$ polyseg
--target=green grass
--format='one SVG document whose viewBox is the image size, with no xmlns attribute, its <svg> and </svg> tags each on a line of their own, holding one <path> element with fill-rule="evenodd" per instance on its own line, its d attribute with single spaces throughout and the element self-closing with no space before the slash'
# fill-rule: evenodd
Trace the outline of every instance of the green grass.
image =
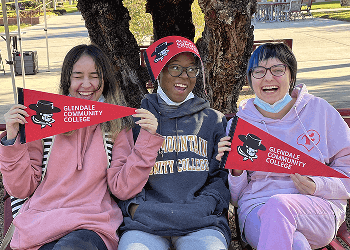
<svg viewBox="0 0 350 250">
<path fill-rule="evenodd" d="M 64 3 L 63 7 L 62 7 L 58 5 L 56 7 L 57 10 L 61 9 L 65 9 L 66 11 L 66 13 L 73 13 L 78 11 L 76 4 L 70 5 L 69 6 L 69 2 L 64 2 Z M 16 11 L 7 11 L 8 18 L 9 17 L 16 17 Z M 17 30 L 17 25 L 9 25 L 9 28 L 10 32 L 13 31 Z M 56 15 L 55 13 L 51 12 L 54 9 L 52 8 L 47 8 L 47 15 Z M 21 24 L 21 29 L 24 28 L 32 26 L 29 24 Z M 4 26 L 0 26 L 0 33 L 4 33 Z M 2 18 L 2 14 L 1 3 L 0 6 L 0 18 Z M 41 15 L 43 15 L 43 12 L 41 12 Z"/>
<path fill-rule="evenodd" d="M 350 12 L 349 10 L 345 10 L 343 11 L 336 11 L 318 12 L 314 12 L 313 15 L 315 17 L 330 19 L 338 20 L 342 21 L 346 21 L 350 22 Z"/>
<path fill-rule="evenodd" d="M 56 5 L 56 9 L 58 10 L 61 9 L 65 9 L 67 13 L 73 13 L 78 11 L 78 10 L 76 6 L 77 5 L 76 3 L 71 5 L 69 5 L 69 2 L 64 2 L 63 5 L 63 7 L 59 5 Z M 8 17 L 16 17 L 16 11 L 14 10 L 8 10 L 7 13 Z M 53 8 L 46 7 L 47 13 L 47 15 L 56 15 L 52 12 L 53 10 Z M 2 12 L 1 3 L 0 6 L 0 18 L 2 18 Z M 41 10 L 41 15 L 43 15 L 43 13 Z M 30 10 L 30 8 L 25 9 L 28 10 Z"/>
<path fill-rule="evenodd" d="M 73 13 L 78 11 L 77 6 L 76 8 L 76 4 L 70 5 L 69 6 L 69 2 L 64 2 L 64 3 L 63 7 L 59 7 L 56 9 L 65 9 L 67 13 Z"/>
<path fill-rule="evenodd" d="M 329 11 L 313 12 L 314 17 L 330 19 L 345 21 L 346 21 L 350 22 L 350 10 L 348 9 L 334 11 L 330 11 L 328 10 L 346 8 L 350 8 L 350 6 L 341 6 L 339 1 L 333 1 L 331 2 L 323 2 L 313 3 L 311 9 L 314 10 L 327 10 Z"/>
<path fill-rule="evenodd" d="M 321 2 L 313 3 L 311 8 L 312 10 L 321 9 L 331 9 L 342 8 L 346 8 L 345 6 L 343 7 L 340 5 L 340 1 L 334 1 L 332 2 Z M 350 6 L 346 6 L 349 8 L 350 8 Z"/>
<path fill-rule="evenodd" d="M 12 31 L 16 31 L 17 29 L 17 25 L 9 25 L 9 29 L 10 33 Z M 28 24 L 22 24 L 20 25 L 22 30 L 22 28 L 30 27 L 32 25 Z M 5 31 L 4 26 L 0 26 L 0 33 L 4 33 Z"/>
</svg>

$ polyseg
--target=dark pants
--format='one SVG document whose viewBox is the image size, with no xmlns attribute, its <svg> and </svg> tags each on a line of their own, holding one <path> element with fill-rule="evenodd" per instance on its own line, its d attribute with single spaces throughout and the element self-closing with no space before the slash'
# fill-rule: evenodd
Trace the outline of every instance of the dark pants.
<svg viewBox="0 0 350 250">
<path fill-rule="evenodd" d="M 98 234 L 91 230 L 81 229 L 82 230 L 77 230 L 70 233 L 66 235 L 58 240 L 48 243 L 40 247 L 39 250 L 68 250 L 66 249 L 73 250 L 108 250 L 104 242 Z"/>
</svg>

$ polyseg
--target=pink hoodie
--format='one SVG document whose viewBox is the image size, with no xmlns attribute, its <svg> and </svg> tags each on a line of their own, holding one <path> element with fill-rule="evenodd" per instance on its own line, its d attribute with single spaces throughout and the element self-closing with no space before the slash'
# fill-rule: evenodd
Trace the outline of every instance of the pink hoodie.
<svg viewBox="0 0 350 250">
<path fill-rule="evenodd" d="M 297 101 L 289 112 L 281 119 L 274 120 L 263 116 L 255 107 L 252 99 L 246 100 L 241 103 L 237 115 L 243 119 L 316 159 L 343 173 L 350 177 L 350 130 L 348 126 L 337 111 L 323 99 L 314 96 L 308 93 L 305 85 L 301 84 L 293 90 L 292 97 L 297 97 Z M 232 201 L 235 206 L 238 206 L 239 219 L 241 231 L 244 229 L 244 225 L 247 214 L 256 206 L 260 204 L 264 204 L 272 195 L 286 193 L 290 194 L 299 193 L 289 175 L 280 173 L 244 171 L 240 176 L 232 176 L 231 173 L 228 177 Z M 311 176 L 312 180 L 316 183 L 316 190 L 314 195 L 322 198 L 328 200 L 336 216 L 336 226 L 337 230 L 345 219 L 347 201 L 350 197 L 350 179 L 342 179 L 326 177 L 317 177 Z M 311 142 L 307 142 L 306 132 L 313 135 Z M 228 131 L 232 122 L 233 121 L 229 121 L 227 128 Z"/>
<path fill-rule="evenodd" d="M 112 152 L 112 161 L 110 167 L 107 171 L 108 162 L 103 142 L 103 137 L 100 125 L 96 125 L 80 129 L 68 136 L 61 134 L 56 136 L 47 167 L 47 172 L 43 181 L 39 186 L 41 175 L 41 167 L 43 155 L 43 146 L 41 140 L 36 141 L 25 144 L 20 144 L 18 139 L 13 146 L 0 146 L 0 169 L 3 175 L 3 182 L 6 189 L 13 197 L 24 198 L 34 194 L 29 200 L 27 200 L 14 220 L 15 230 L 11 245 L 12 249 L 36 249 L 45 244 L 60 238 L 73 230 L 82 229 L 88 229 L 96 232 L 102 237 L 108 249 L 117 249 L 118 239 L 116 232 L 123 219 L 121 211 L 115 202 L 111 199 L 108 189 L 119 199 L 128 199 L 140 192 L 148 179 L 149 173 L 153 166 L 158 152 L 163 142 L 163 138 L 158 135 L 152 135 L 142 129 L 137 141 L 134 146 L 132 131 L 121 131 L 115 141 Z M 4 132 L 0 137 L 6 136 Z"/>
</svg>

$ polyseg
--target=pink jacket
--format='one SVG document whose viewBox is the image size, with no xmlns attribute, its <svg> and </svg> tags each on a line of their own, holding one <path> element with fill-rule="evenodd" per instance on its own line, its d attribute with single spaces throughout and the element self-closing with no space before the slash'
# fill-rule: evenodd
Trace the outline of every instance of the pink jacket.
<svg viewBox="0 0 350 250">
<path fill-rule="evenodd" d="M 107 186 L 107 182 L 110 191 L 119 199 L 128 199 L 140 192 L 148 179 L 149 173 L 153 166 L 159 149 L 164 141 L 160 135 L 152 135 L 142 129 L 137 141 L 134 146 L 132 131 L 122 130 L 116 139 L 113 147 L 111 167 L 107 170 L 108 161 L 104 147 L 102 131 L 99 125 L 95 125 L 80 129 L 68 136 L 61 134 L 56 136 L 47 167 L 47 173 L 42 183 L 40 183 L 43 152 L 43 146 L 41 140 L 36 141 L 25 144 L 20 144 L 18 139 L 13 146 L 0 146 L 0 171 L 2 172 L 4 185 L 9 194 L 19 198 L 24 198 L 34 194 L 23 206 L 13 222 L 16 228 L 11 244 L 12 249 L 37 249 L 44 244 L 62 237 L 73 230 L 82 229 L 93 230 L 101 236 L 108 249 L 117 249 L 118 243 L 118 237 L 116 231 L 123 219 L 121 211 L 117 205 L 111 198 Z M 0 137 L 6 136 L 4 132 Z"/>
<path fill-rule="evenodd" d="M 324 100 L 308 93 L 305 85 L 301 84 L 293 90 L 292 97 L 297 97 L 297 101 L 290 111 L 281 119 L 276 120 L 265 117 L 256 109 L 253 103 L 254 99 L 250 99 L 242 102 L 239 108 L 238 116 L 243 119 L 316 159 L 343 173 L 350 177 L 350 129 L 336 110 Z M 291 194 L 295 193 L 299 193 L 288 174 L 252 171 L 245 171 L 239 176 L 232 176 L 231 173 L 228 177 L 232 201 L 238 208 L 240 227 L 243 231 L 246 216 L 254 207 L 260 204 L 264 204 L 272 195 L 287 193 Z M 322 198 L 328 200 L 336 216 L 337 229 L 345 219 L 347 201 L 350 197 L 350 179 L 342 179 L 326 177 L 311 176 L 312 180 L 316 183 L 316 190 L 314 195 Z M 306 130 L 314 141 L 312 142 L 307 140 L 305 134 Z M 228 122 L 227 129 L 229 129 L 232 121 Z"/>
</svg>

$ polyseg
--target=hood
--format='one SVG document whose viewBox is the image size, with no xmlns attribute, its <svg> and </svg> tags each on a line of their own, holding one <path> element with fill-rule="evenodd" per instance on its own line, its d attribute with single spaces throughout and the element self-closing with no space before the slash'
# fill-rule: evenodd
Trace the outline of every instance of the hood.
<svg viewBox="0 0 350 250">
<path fill-rule="evenodd" d="M 298 84 L 294 89 L 291 95 L 292 98 L 297 98 L 296 102 L 291 109 L 281 120 L 285 121 L 298 119 L 297 114 L 301 114 L 300 113 L 311 99 L 315 97 L 308 93 L 306 86 L 303 84 Z M 279 119 L 273 119 L 263 116 L 256 108 L 254 104 L 254 98 L 250 98 L 252 99 L 247 99 L 242 101 L 239 105 L 239 110 L 236 114 L 241 118 L 246 120 L 249 119 L 258 122 L 267 124 L 271 124 L 279 121 Z"/>
<path fill-rule="evenodd" d="M 155 113 L 161 114 L 168 117 L 169 118 L 178 118 L 196 113 L 210 107 L 209 101 L 208 101 L 196 96 L 194 98 L 190 99 L 182 104 L 173 112 L 164 112 L 160 107 L 158 103 L 158 95 L 156 94 L 147 94 L 143 100 L 141 106 L 146 109 L 150 110 L 153 114 L 152 109 L 153 109 L 157 112 Z"/>
</svg>

